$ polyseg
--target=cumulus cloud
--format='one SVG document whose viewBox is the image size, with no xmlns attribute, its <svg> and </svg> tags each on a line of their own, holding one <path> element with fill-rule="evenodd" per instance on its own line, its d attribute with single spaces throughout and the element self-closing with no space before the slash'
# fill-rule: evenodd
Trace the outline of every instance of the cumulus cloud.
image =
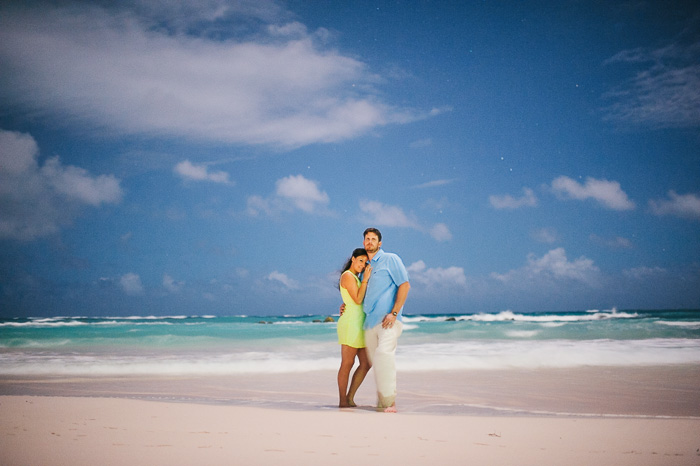
<svg viewBox="0 0 700 466">
<path fill-rule="evenodd" d="M 510 195 L 500 195 L 502 196 L 493 195 L 489 196 L 489 201 L 492 207 L 496 209 L 517 209 L 523 207 L 533 207 L 537 205 L 537 199 L 532 189 L 528 188 L 523 188 L 523 196 L 519 198 L 515 198 Z"/>
<path fill-rule="evenodd" d="M 452 239 L 452 234 L 447 225 L 443 223 L 438 223 L 433 226 L 430 230 L 430 234 L 435 240 L 440 242 L 444 241 L 448 241 Z"/>
<path fill-rule="evenodd" d="M 452 240 L 452 234 L 448 226 L 443 223 L 438 223 L 428 227 L 423 226 L 413 214 L 407 214 L 401 207 L 384 204 L 378 201 L 364 199 L 360 201 L 360 208 L 362 215 L 362 223 L 378 226 L 410 228 L 420 232 L 429 234 L 432 238 L 440 242 Z"/>
<path fill-rule="evenodd" d="M 0 238 L 6 238 L 27 241 L 58 232 L 61 228 L 70 224 L 81 212 L 84 206 L 98 207 L 102 204 L 120 202 L 123 195 L 119 180 L 112 175 L 103 175 L 93 176 L 83 168 L 62 164 L 58 156 L 50 158 L 40 165 L 37 160 L 39 149 L 34 139 L 28 134 L 0 130 L 0 210 L 3 214 L 0 218 Z"/>
<path fill-rule="evenodd" d="M 619 123 L 648 126 L 654 128 L 677 127 L 696 127 L 700 125 L 700 65 L 696 59 L 700 54 L 700 42 L 695 31 L 694 37 L 679 37 L 676 41 L 657 48 L 640 48 L 622 51 L 604 62 L 611 66 L 622 64 L 633 67 L 636 71 L 631 77 L 620 86 L 609 91 L 604 96 L 610 103 L 604 110 L 605 119 Z M 688 30 L 698 31 L 696 24 Z"/>
<path fill-rule="evenodd" d="M 652 212 L 658 216 L 669 215 L 700 220 L 700 195 L 692 193 L 680 195 L 673 191 L 669 191 L 667 199 L 649 200 L 649 206 Z"/>
<path fill-rule="evenodd" d="M 230 184 L 229 174 L 223 171 L 209 171 L 207 165 L 203 164 L 192 164 L 189 160 L 185 160 L 178 163 L 174 168 L 174 172 L 184 179 L 198 181 L 207 181 L 225 184 Z"/>
<path fill-rule="evenodd" d="M 122 289 L 127 295 L 132 296 L 136 296 L 144 294 L 144 289 L 139 275 L 134 273 L 127 273 L 121 277 L 119 282 Z"/>
<path fill-rule="evenodd" d="M 622 190 L 619 182 L 587 177 L 585 183 L 581 184 L 570 178 L 565 176 L 561 176 L 553 180 L 552 184 L 552 188 L 555 193 L 565 198 L 580 200 L 592 199 L 604 206 L 610 209 L 617 210 L 631 210 L 635 208 L 635 204 L 628 197 L 626 193 Z"/>
<path fill-rule="evenodd" d="M 531 237 L 535 240 L 539 242 L 546 243 L 555 243 L 558 239 L 558 234 L 556 230 L 552 228 L 542 228 L 532 232 Z"/>
<path fill-rule="evenodd" d="M 543 280 L 548 281 L 571 280 L 588 284 L 593 284 L 597 282 L 599 268 L 594 265 L 593 261 L 583 256 L 573 261 L 569 261 L 563 248 L 555 248 L 539 258 L 533 254 L 528 255 L 526 265 L 519 269 L 515 269 L 503 274 L 492 273 L 491 277 L 501 281 L 524 285 Z"/>
<path fill-rule="evenodd" d="M 299 289 L 299 282 L 289 277 L 285 274 L 277 271 L 273 271 L 266 277 L 268 280 L 281 283 L 286 289 L 291 290 L 295 290 Z"/>
<path fill-rule="evenodd" d="M 184 285 L 184 282 L 180 281 L 176 281 L 174 278 L 167 274 L 164 274 L 163 279 L 163 287 L 168 291 L 172 293 L 179 292 Z"/>
<path fill-rule="evenodd" d="M 328 31 L 308 32 L 303 24 L 288 21 L 285 12 L 270 7 L 262 14 L 259 4 L 271 6 L 272 2 L 208 2 L 196 8 L 174 8 L 182 2 L 148 2 L 78 3 L 60 6 L 49 3 L 17 5 L 0 13 L 0 60 L 3 64 L 3 82 L 0 93 L 6 102 L 31 112 L 105 129 L 114 133 L 177 136 L 199 140 L 243 144 L 260 144 L 286 148 L 321 142 L 332 142 L 351 138 L 379 126 L 431 117 L 435 112 L 394 108 L 380 99 L 374 87 L 383 81 L 357 58 L 344 55 L 324 44 Z"/>
<path fill-rule="evenodd" d="M 428 288 L 461 287 L 467 286 L 467 279 L 463 268 L 454 266 L 446 268 L 428 268 L 424 261 L 420 260 L 407 267 L 411 281 L 417 283 L 424 285 Z"/>
<path fill-rule="evenodd" d="M 420 229 L 419 224 L 415 216 L 406 214 L 401 207 L 388 205 L 372 200 L 362 200 L 360 203 L 360 209 L 365 216 L 364 221 L 369 224 L 380 226 L 397 227 L 405 227 L 409 228 Z"/>
<path fill-rule="evenodd" d="M 320 207 L 326 206 L 329 202 L 329 198 L 326 192 L 320 190 L 317 182 L 308 179 L 300 175 L 295 176 L 291 176 L 281 179 L 276 182 L 276 193 L 279 198 L 288 200 L 298 209 L 308 213 L 311 213 Z"/>
<path fill-rule="evenodd" d="M 301 175 L 292 175 L 287 177 L 277 180 L 275 193 L 266 199 L 257 195 L 249 196 L 247 202 L 247 211 L 249 215 L 256 216 L 262 214 L 275 215 L 283 211 L 290 211 L 299 210 L 312 214 L 330 214 L 327 208 L 330 199 L 326 192 L 321 190 L 318 183 L 314 180 L 310 180 Z"/>
</svg>

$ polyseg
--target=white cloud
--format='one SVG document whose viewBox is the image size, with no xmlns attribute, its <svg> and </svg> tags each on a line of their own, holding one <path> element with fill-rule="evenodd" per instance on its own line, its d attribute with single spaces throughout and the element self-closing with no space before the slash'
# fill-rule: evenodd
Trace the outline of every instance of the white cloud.
<svg viewBox="0 0 700 466">
<path fill-rule="evenodd" d="M 300 288 L 299 284 L 296 280 L 292 279 L 285 274 L 277 271 L 272 271 L 266 278 L 271 281 L 275 281 L 281 283 L 285 287 L 290 290 L 296 290 Z"/>
<path fill-rule="evenodd" d="M 437 241 L 448 241 L 452 239 L 452 234 L 447 225 L 443 223 L 438 223 L 433 226 L 430 230 L 430 235 Z"/>
<path fill-rule="evenodd" d="M 515 198 L 510 195 L 504 195 L 500 196 L 494 195 L 489 196 L 489 201 L 492 207 L 496 209 L 517 209 L 521 207 L 533 207 L 537 205 L 537 199 L 532 189 L 528 188 L 523 188 L 523 196 L 519 198 Z"/>
<path fill-rule="evenodd" d="M 139 275 L 134 273 L 127 273 L 121 277 L 119 282 L 123 290 L 127 295 L 134 296 L 141 295 L 145 292 Z"/>
<path fill-rule="evenodd" d="M 361 221 L 367 225 L 409 228 L 428 234 L 437 241 L 448 241 L 452 239 L 452 234 L 448 226 L 443 223 L 439 223 L 435 224 L 431 227 L 424 227 L 413 214 L 406 214 L 401 207 L 384 204 L 380 202 L 366 199 L 360 201 L 360 209 L 362 213 Z"/>
<path fill-rule="evenodd" d="M 440 180 L 436 180 L 430 181 L 416 186 L 414 187 L 420 189 L 427 188 L 445 186 L 454 182 L 456 180 L 454 179 L 438 179 Z"/>
<path fill-rule="evenodd" d="M 42 167 L 37 162 L 38 150 L 37 144 L 30 135 L 0 130 L 0 205 L 2 212 L 0 219 L 0 237 L 27 241 L 59 232 L 60 228 L 69 225 L 80 213 L 84 206 L 98 206 L 102 204 L 120 202 L 123 195 L 119 180 L 112 175 L 91 176 L 84 168 L 62 165 L 58 157 L 49 158 Z"/>
<path fill-rule="evenodd" d="M 558 240 L 558 234 L 556 230 L 552 228 L 542 228 L 532 232 L 532 238 L 539 242 L 552 244 Z"/>
<path fill-rule="evenodd" d="M 268 32 L 273 36 L 292 37 L 299 38 L 304 38 L 307 34 L 307 30 L 306 26 L 301 23 L 297 22 L 291 22 L 281 25 L 269 25 L 267 28 Z"/>
<path fill-rule="evenodd" d="M 179 292 L 184 285 L 184 282 L 180 281 L 176 281 L 174 278 L 167 274 L 164 274 L 163 279 L 163 287 L 168 291 L 172 293 Z"/>
<path fill-rule="evenodd" d="M 633 243 L 629 239 L 619 236 L 611 238 L 604 238 L 594 234 L 591 234 L 589 237 L 592 241 L 610 248 L 615 249 L 629 249 L 633 247 Z"/>
<path fill-rule="evenodd" d="M 624 276 L 637 280 L 645 280 L 651 278 L 663 276 L 669 273 L 666 269 L 658 267 L 649 267 L 643 266 L 641 267 L 633 268 L 624 270 L 623 273 Z"/>
<path fill-rule="evenodd" d="M 330 212 L 327 207 L 330 201 L 329 197 L 326 192 L 321 190 L 317 182 L 306 178 L 301 175 L 293 175 L 277 180 L 275 193 L 267 198 L 256 195 L 249 196 L 247 200 L 247 213 L 252 216 L 263 214 L 272 216 L 284 211 L 300 210 L 307 213 L 314 214 L 328 215 Z"/>
<path fill-rule="evenodd" d="M 369 200 L 362 200 L 360 203 L 360 209 L 366 216 L 364 220 L 365 223 L 379 226 L 398 227 L 404 227 L 417 229 L 421 229 L 417 221 L 413 215 L 408 215 L 400 207 L 396 206 L 387 205 L 377 201 Z"/>
<path fill-rule="evenodd" d="M 650 126 L 654 128 L 675 127 L 696 127 L 700 125 L 700 66 L 697 62 L 697 58 L 700 53 L 700 42 L 695 38 L 690 41 L 671 43 L 656 49 L 639 48 L 631 50 L 625 50 L 608 59 L 605 63 L 611 65 L 619 63 L 636 68 L 635 74 L 620 86 L 603 95 L 611 103 L 604 109 L 605 119 L 621 123 Z"/>
<path fill-rule="evenodd" d="M 619 182 L 604 180 L 600 180 L 589 177 L 586 178 L 585 184 L 581 184 L 570 178 L 565 176 L 561 176 L 553 180 L 552 185 L 552 189 L 559 195 L 572 199 L 580 200 L 593 199 L 608 208 L 615 210 L 631 210 L 635 208 L 634 202 L 630 201 L 627 195 L 621 188 Z"/>
<path fill-rule="evenodd" d="M 653 213 L 660 216 L 665 215 L 670 215 L 694 219 L 700 219 L 700 195 L 692 193 L 683 195 L 679 195 L 674 191 L 669 191 L 668 195 L 668 199 L 650 200 L 649 207 Z"/>
<path fill-rule="evenodd" d="M 223 171 L 217 171 L 209 172 L 208 167 L 204 164 L 196 165 L 187 160 L 178 163 L 174 168 L 174 172 L 184 179 L 199 181 L 209 181 L 217 183 L 228 184 L 230 183 L 229 178 L 229 174 Z"/>
<path fill-rule="evenodd" d="M 409 144 L 409 147 L 414 149 L 418 148 L 422 148 L 432 146 L 433 142 L 431 138 L 426 138 L 422 139 L 416 140 Z"/>
<path fill-rule="evenodd" d="M 464 269 L 460 267 L 436 268 L 428 268 L 424 261 L 420 260 L 407 267 L 410 277 L 411 282 L 419 283 L 426 286 L 426 288 L 462 287 L 466 287 L 467 281 Z"/>
<path fill-rule="evenodd" d="M 594 265 L 593 261 L 583 256 L 573 261 L 568 261 L 564 248 L 555 248 L 539 258 L 532 254 L 528 255 L 527 263 L 523 268 L 512 270 L 504 274 L 492 273 L 492 277 L 503 282 L 511 282 L 522 286 L 542 280 L 573 280 L 589 284 L 593 284 L 597 282 L 599 271 L 598 267 Z"/>
<path fill-rule="evenodd" d="M 326 192 L 320 190 L 317 182 L 308 179 L 300 175 L 295 176 L 289 176 L 279 180 L 276 183 L 276 193 L 279 198 L 287 199 L 297 208 L 307 213 L 311 213 L 320 208 L 324 208 L 329 202 L 329 198 Z"/>
<path fill-rule="evenodd" d="M 260 196 L 256 195 L 252 195 L 247 198 L 247 206 L 246 211 L 248 215 L 256 217 L 262 214 L 270 215 L 274 215 L 275 212 L 271 205 L 269 201 Z"/>
<path fill-rule="evenodd" d="M 204 3 L 187 25 L 189 16 L 159 1 L 157 6 L 125 4 L 111 7 L 91 5 L 61 8 L 42 3 L 40 7 L 9 8 L 0 15 L 0 61 L 3 65 L 3 85 L 0 92 L 7 102 L 24 109 L 121 134 L 169 135 L 217 142 L 295 147 L 313 143 L 338 141 L 354 137 L 379 126 L 428 118 L 440 112 L 396 109 L 380 100 L 372 87 L 382 80 L 369 71 L 365 63 L 323 45 L 319 39 L 328 37 L 327 30 L 309 34 L 303 24 L 278 22 L 285 14 L 270 8 L 265 16 L 255 9 L 255 2 L 239 2 L 247 7 L 233 11 L 230 3 L 217 14 L 219 6 Z M 241 28 L 215 29 L 222 14 L 229 21 L 240 21 Z M 233 38 L 233 32 L 246 35 Z"/>
</svg>

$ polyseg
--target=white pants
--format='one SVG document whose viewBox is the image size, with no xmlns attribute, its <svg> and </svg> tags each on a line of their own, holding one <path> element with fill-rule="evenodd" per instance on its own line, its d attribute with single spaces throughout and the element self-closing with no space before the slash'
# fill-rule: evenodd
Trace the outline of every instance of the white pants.
<svg viewBox="0 0 700 466">
<path fill-rule="evenodd" d="M 374 370 L 374 374 L 377 390 L 377 406 L 380 408 L 386 408 L 392 406 L 395 402 L 397 393 L 396 388 L 396 374 L 395 355 L 398 339 L 402 332 L 402 323 L 397 320 L 391 328 L 384 329 L 381 324 L 365 331 L 365 340 L 368 356 Z"/>
</svg>

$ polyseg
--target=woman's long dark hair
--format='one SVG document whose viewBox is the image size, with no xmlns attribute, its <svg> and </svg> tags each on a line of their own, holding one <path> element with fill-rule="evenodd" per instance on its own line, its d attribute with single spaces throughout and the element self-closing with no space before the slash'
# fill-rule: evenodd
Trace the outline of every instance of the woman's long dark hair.
<svg viewBox="0 0 700 466">
<path fill-rule="evenodd" d="M 348 258 L 340 272 L 341 277 L 345 271 L 349 270 L 352 264 L 352 259 L 358 257 L 363 256 L 367 256 L 368 258 L 368 254 L 367 251 L 363 248 L 358 248 L 353 251 L 352 255 Z M 340 287 L 340 281 L 339 283 L 339 289 Z"/>
</svg>

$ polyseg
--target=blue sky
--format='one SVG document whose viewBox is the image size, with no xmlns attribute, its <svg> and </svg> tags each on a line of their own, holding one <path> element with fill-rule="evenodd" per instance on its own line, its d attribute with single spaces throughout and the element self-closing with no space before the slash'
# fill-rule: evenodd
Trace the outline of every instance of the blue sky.
<svg viewBox="0 0 700 466">
<path fill-rule="evenodd" d="M 382 229 L 384 250 L 399 253 L 410 272 L 412 287 L 406 307 L 407 313 L 520 312 L 604 309 L 700 308 L 700 9 L 691 2 L 526 2 L 388 2 L 164 1 L 4 2 L 0 8 L 0 314 L 7 316 L 80 315 L 334 314 L 338 309 L 337 271 L 370 225 Z"/>
</svg>

